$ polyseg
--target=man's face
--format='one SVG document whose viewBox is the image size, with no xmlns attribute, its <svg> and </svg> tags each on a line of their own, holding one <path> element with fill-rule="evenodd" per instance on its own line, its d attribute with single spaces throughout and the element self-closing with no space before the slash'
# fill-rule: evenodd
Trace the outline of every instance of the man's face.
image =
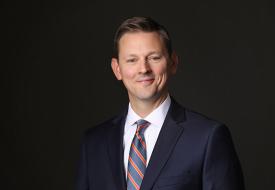
<svg viewBox="0 0 275 190">
<path fill-rule="evenodd" d="M 137 101 L 156 100 L 166 95 L 167 91 L 167 85 L 168 79 L 170 75 L 176 73 L 177 63 L 177 58 L 174 53 L 170 59 L 166 50 L 163 42 L 160 37 L 158 33 L 154 32 L 137 32 L 133 33 L 127 33 L 122 36 L 119 42 L 119 60 L 112 58 L 112 68 L 115 75 L 118 80 L 122 80 L 128 92 L 129 97 L 130 101 Z"/>
</svg>

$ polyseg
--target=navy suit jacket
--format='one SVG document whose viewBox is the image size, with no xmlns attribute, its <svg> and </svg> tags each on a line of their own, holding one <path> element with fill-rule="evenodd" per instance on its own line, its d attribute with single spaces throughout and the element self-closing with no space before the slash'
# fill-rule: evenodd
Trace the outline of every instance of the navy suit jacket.
<svg viewBox="0 0 275 190">
<path fill-rule="evenodd" d="M 229 130 L 222 124 L 199 114 L 183 108 L 172 99 L 172 102 L 157 140 L 143 179 L 141 186 L 141 190 L 238 190 L 244 190 L 244 186 L 243 177 L 239 161 L 236 154 Z M 124 127 L 127 111 L 118 116 L 86 131 L 83 140 L 76 185 L 76 190 L 126 190 L 126 180 L 123 159 L 123 137 Z"/>
</svg>

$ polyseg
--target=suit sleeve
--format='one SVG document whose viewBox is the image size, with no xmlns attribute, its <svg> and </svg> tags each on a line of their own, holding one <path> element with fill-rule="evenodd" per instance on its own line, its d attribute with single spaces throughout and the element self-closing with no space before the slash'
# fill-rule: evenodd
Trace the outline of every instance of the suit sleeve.
<svg viewBox="0 0 275 190">
<path fill-rule="evenodd" d="M 80 155 L 78 164 L 76 180 L 76 190 L 89 190 L 88 183 L 88 179 L 87 164 L 86 153 L 86 149 L 85 140 L 83 140 L 81 146 Z M 85 139 L 84 137 L 83 139 Z"/>
<path fill-rule="evenodd" d="M 241 168 L 232 140 L 229 130 L 226 126 L 218 126 L 214 127 L 210 135 L 209 134 L 203 169 L 203 190 L 243 190 L 245 189 L 244 185 L 243 176 Z"/>
</svg>

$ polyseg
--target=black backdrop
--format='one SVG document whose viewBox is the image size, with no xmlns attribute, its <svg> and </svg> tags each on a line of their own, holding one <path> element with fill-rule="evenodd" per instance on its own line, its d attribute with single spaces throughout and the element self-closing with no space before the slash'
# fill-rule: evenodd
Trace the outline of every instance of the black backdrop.
<svg viewBox="0 0 275 190">
<path fill-rule="evenodd" d="M 226 123 L 230 128 L 244 171 L 247 189 L 253 190 L 264 189 L 274 189 L 274 145 L 274 111 L 274 66 L 275 60 L 274 41 L 274 1 L 166 1 L 162 3 L 158 1 L 50 1 L 43 0 L 39 1 L 10 1 L 1 3 L 1 39 L 2 51 L 1 72 L 4 80 L 1 92 L 2 107 L 1 147 L 1 171 L 4 175 L 0 188 L 11 190 L 23 189 L 34 190 L 72 190 L 81 134 L 86 129 L 106 119 L 120 111 L 123 105 L 127 105 L 127 95 L 121 84 L 115 80 L 110 67 L 110 62 L 114 32 L 121 21 L 131 16 L 150 16 L 166 26 L 171 34 L 174 46 L 180 57 L 179 71 L 172 81 L 171 94 L 183 105 Z"/>
</svg>

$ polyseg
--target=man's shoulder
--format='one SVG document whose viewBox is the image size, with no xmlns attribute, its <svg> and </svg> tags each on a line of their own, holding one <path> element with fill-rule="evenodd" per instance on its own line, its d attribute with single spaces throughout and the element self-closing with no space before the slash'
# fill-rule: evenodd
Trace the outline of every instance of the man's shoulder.
<svg viewBox="0 0 275 190">
<path fill-rule="evenodd" d="M 115 127 L 119 128 L 123 124 L 123 120 L 125 120 L 125 111 L 124 109 L 121 113 L 109 118 L 105 120 L 100 123 L 97 124 L 90 127 L 84 131 L 84 137 L 87 138 L 92 138 L 90 137 L 97 138 L 101 138 L 106 135 L 109 131 L 110 130 Z"/>
<path fill-rule="evenodd" d="M 178 121 L 181 120 L 180 126 L 184 127 L 184 137 L 187 138 L 194 140 L 195 139 L 198 141 L 205 142 L 209 137 L 213 137 L 214 134 L 223 137 L 228 137 L 230 136 L 230 132 L 228 127 L 222 122 L 212 117 L 207 116 L 207 115 L 189 108 L 182 106 L 178 104 L 179 106 L 177 110 L 182 114 L 178 114 L 183 118 L 178 118 Z"/>
<path fill-rule="evenodd" d="M 213 128 L 224 126 L 226 125 L 222 122 L 214 118 L 209 116 L 206 114 L 199 112 L 176 103 L 177 104 L 179 108 L 177 110 L 180 112 L 185 113 L 180 115 L 185 118 L 183 119 L 186 127 L 195 129 L 209 131 L 209 130 L 213 130 Z"/>
<path fill-rule="evenodd" d="M 102 122 L 92 126 L 85 130 L 84 132 L 86 136 L 90 136 L 94 134 L 106 133 L 107 130 L 114 125 L 114 122 L 117 118 L 117 116 L 114 116 Z"/>
<path fill-rule="evenodd" d="M 191 109 L 185 108 L 186 112 L 185 110 L 186 116 L 186 120 L 189 121 L 201 123 L 212 125 L 223 125 L 223 123 L 214 118 L 207 115 L 203 113 L 195 111 Z"/>
<path fill-rule="evenodd" d="M 189 109 L 186 109 L 186 125 L 192 131 L 196 133 L 199 133 L 207 135 L 212 133 L 216 131 L 228 131 L 228 128 L 224 123 L 206 115 Z"/>
</svg>

